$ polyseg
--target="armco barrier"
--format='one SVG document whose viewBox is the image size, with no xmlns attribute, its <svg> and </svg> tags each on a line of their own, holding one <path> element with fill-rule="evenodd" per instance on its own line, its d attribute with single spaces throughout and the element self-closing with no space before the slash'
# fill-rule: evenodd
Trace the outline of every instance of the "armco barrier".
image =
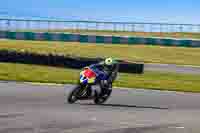
<svg viewBox="0 0 200 133">
<path fill-rule="evenodd" d="M 64 56 L 56 55 L 48 54 L 50 55 L 34 54 L 36 53 L 20 52 L 4 50 L 0 50 L 0 62 L 7 62 L 18 63 L 29 64 L 46 65 L 50 66 L 63 67 L 76 69 L 80 69 L 91 64 L 96 63 L 102 61 L 102 59 L 100 58 L 76 58 Z M 120 72 L 129 73 L 133 73 L 142 74 L 144 70 L 144 65 L 142 64 L 133 63 L 120 61 L 119 70 Z"/>
<path fill-rule="evenodd" d="M 46 33 L 26 32 L 16 32 L 0 31 L 0 38 L 14 39 L 19 40 L 36 40 L 55 41 L 61 41 L 72 42 L 91 43 L 101 43 L 120 44 L 127 44 L 132 45 L 137 44 L 156 45 L 169 46 L 173 46 L 192 47 L 200 47 L 200 40 L 190 39 L 178 39 L 168 38 L 164 38 L 136 37 L 132 37 L 108 36 L 104 36 L 86 35 L 74 34 L 54 33 Z"/>
</svg>

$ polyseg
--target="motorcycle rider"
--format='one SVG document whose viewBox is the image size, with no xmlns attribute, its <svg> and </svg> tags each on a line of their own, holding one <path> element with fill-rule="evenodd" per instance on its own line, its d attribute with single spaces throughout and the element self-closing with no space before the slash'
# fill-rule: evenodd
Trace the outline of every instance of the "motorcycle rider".
<svg viewBox="0 0 200 133">
<path fill-rule="evenodd" d="M 104 78 L 105 80 L 100 81 L 101 94 L 100 95 L 106 94 L 104 92 L 108 90 L 106 89 L 112 88 L 112 84 L 115 79 L 116 79 L 119 68 L 119 65 L 117 61 L 112 58 L 106 58 L 105 60 L 96 64 L 93 64 L 89 66 L 89 67 L 93 69 L 97 75 L 98 76 L 103 76 L 103 80 Z"/>
</svg>

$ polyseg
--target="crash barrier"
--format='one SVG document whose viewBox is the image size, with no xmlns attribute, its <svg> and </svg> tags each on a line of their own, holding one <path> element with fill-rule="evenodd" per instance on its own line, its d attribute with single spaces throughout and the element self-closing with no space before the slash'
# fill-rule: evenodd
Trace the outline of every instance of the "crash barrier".
<svg viewBox="0 0 200 133">
<path fill-rule="evenodd" d="M 83 58 L 73 57 L 57 55 L 50 54 L 46 55 L 39 54 L 26 52 L 21 52 L 4 50 L 0 50 L 0 62 L 7 62 L 18 63 L 29 64 L 46 65 L 50 66 L 63 67 L 76 69 L 80 69 L 86 66 L 102 61 L 104 59 L 98 58 Z M 119 60 L 120 64 L 119 67 L 119 71 L 125 73 L 133 73 L 142 74 L 144 70 L 144 65 L 142 64 L 127 62 L 126 62 Z"/>
<path fill-rule="evenodd" d="M 41 40 L 48 41 L 60 41 L 73 42 L 92 43 L 100 43 L 119 44 L 128 44 L 132 45 L 137 44 L 158 45 L 167 46 L 173 46 L 192 47 L 200 47 L 200 40 L 190 39 L 179 39 L 167 38 L 163 38 L 143 37 L 132 37 L 108 36 L 104 36 L 88 35 L 74 34 L 54 33 L 46 33 L 26 32 L 16 32 L 0 31 L 0 38 L 12 39 L 23 40 L 36 40 L 43 41 Z"/>
</svg>

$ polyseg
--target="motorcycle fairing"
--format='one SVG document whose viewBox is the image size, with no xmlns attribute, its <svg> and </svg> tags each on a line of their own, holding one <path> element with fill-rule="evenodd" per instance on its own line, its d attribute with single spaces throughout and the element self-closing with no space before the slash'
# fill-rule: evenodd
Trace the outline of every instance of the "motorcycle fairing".
<svg viewBox="0 0 200 133">
<path fill-rule="evenodd" d="M 93 71 L 89 69 L 86 69 L 80 73 L 80 83 L 85 84 L 89 83 L 90 84 L 95 83 L 96 75 Z"/>
</svg>

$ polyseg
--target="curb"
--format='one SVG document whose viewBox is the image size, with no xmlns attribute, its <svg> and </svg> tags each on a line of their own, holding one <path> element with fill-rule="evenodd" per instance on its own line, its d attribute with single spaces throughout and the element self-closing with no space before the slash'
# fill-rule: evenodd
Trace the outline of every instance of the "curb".
<svg viewBox="0 0 200 133">
<path fill-rule="evenodd" d="M 164 92 L 167 93 L 173 93 L 180 94 L 193 93 L 191 92 L 184 92 L 174 91 L 164 90 L 150 89 L 135 88 L 131 88 L 123 87 L 113 86 L 113 89 L 127 90 L 126 91 L 134 89 L 134 90 L 139 91 L 146 91 L 160 93 Z M 58 86 L 62 87 L 60 86 L 71 85 L 76 85 L 74 84 L 64 84 L 50 83 L 46 83 L 32 82 L 18 82 L 21 83 L 32 85 L 48 86 Z"/>
<path fill-rule="evenodd" d="M 62 84 L 52 83 L 47 83 L 33 82 L 22 82 L 22 83 L 34 85 L 37 85 L 46 86 L 44 85 L 49 86 L 64 86 L 66 84 Z"/>
</svg>

